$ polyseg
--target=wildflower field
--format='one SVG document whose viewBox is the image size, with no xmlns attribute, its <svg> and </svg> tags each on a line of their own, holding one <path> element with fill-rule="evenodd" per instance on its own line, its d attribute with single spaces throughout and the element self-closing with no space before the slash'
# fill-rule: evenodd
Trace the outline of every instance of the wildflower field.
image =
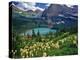
<svg viewBox="0 0 80 60">
<path fill-rule="evenodd" d="M 42 36 L 39 35 L 39 32 L 37 36 L 35 36 L 33 35 L 30 39 L 28 36 L 24 36 L 18 35 L 16 34 L 15 38 L 13 35 L 13 44 L 14 42 L 12 50 L 9 52 L 12 54 L 13 58 L 22 58 L 20 57 L 24 58 L 37 57 L 42 57 L 53 56 L 57 56 L 70 55 L 74 55 L 78 53 L 78 46 L 77 48 L 78 43 L 77 38 L 77 34 L 75 33 L 72 34 L 68 32 L 60 32 L 56 33 L 50 33 L 46 35 Z"/>
</svg>

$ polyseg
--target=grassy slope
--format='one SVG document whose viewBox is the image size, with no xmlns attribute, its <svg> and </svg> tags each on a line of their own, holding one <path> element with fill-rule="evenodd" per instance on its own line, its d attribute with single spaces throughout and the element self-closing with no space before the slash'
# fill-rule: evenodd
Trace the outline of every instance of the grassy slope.
<svg viewBox="0 0 80 60">
<path fill-rule="evenodd" d="M 73 55 L 78 54 L 77 40 L 77 36 L 74 32 L 74 34 L 70 34 L 69 32 L 64 32 L 66 33 L 61 33 L 61 35 L 57 35 L 56 37 L 51 37 L 53 38 L 49 37 L 51 38 L 47 37 L 43 38 L 43 37 L 39 40 L 38 38 L 40 37 L 34 37 L 33 39 L 29 39 L 25 36 L 18 36 L 16 41 L 15 44 L 16 42 L 15 49 L 12 50 L 17 50 L 15 57 L 17 58 L 22 57 L 34 57 L 49 56 L 54 56 L 69 55 Z M 54 36 L 54 34 L 51 35 Z"/>
</svg>

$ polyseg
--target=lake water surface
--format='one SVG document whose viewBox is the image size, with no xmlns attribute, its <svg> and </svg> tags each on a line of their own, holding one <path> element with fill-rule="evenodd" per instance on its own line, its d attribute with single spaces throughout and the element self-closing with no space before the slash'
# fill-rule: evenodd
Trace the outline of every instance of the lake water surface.
<svg viewBox="0 0 80 60">
<path fill-rule="evenodd" d="M 38 30 L 41 35 L 46 34 L 50 32 L 56 32 L 56 30 L 55 29 L 45 28 L 33 28 L 35 29 L 28 30 L 24 33 L 27 35 L 27 34 L 32 35 L 32 30 L 34 30 L 35 34 L 37 34 Z"/>
</svg>

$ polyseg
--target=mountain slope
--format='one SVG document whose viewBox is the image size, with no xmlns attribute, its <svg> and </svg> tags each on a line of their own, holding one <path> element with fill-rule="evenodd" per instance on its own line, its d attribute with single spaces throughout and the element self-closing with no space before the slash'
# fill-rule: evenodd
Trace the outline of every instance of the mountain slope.
<svg viewBox="0 0 80 60">
<path fill-rule="evenodd" d="M 65 5 L 53 4 L 52 4 L 47 8 L 49 9 L 44 10 L 43 15 L 42 13 L 42 17 L 45 17 L 50 18 L 54 16 L 58 16 L 60 14 L 66 17 L 66 16 L 70 17 L 67 15 L 75 15 L 75 13 L 77 17 L 77 11 L 78 7 L 77 6 L 73 6 L 73 8 L 69 7 Z"/>
</svg>

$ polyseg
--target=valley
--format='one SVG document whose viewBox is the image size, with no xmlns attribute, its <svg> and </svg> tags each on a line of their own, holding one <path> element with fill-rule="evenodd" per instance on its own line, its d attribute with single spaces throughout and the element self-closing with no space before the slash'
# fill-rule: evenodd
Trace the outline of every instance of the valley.
<svg viewBox="0 0 80 60">
<path fill-rule="evenodd" d="M 51 4 L 44 9 L 42 9 L 38 7 L 30 5 L 30 7 L 26 8 L 28 7 L 23 6 L 23 4 L 19 2 L 11 2 L 10 9 L 12 9 L 12 11 L 10 11 L 12 15 L 12 20 L 11 18 L 12 26 L 11 24 L 12 28 L 11 26 L 12 34 L 12 47 L 10 51 L 11 57 L 14 58 L 24 58 L 39 57 L 43 57 L 56 56 L 73 55 L 77 55 L 78 53 L 78 9 L 77 11 L 78 7 L 75 5 L 74 5 L 70 7 L 69 7 L 66 5 L 55 4 Z M 47 4 L 43 4 L 41 5 L 45 5 Z M 27 2 L 26 4 L 28 4 Z M 39 4 L 41 4 L 40 2 Z M 19 5 L 20 4 L 22 5 Z M 33 8 L 30 8 L 31 7 Z"/>
</svg>

